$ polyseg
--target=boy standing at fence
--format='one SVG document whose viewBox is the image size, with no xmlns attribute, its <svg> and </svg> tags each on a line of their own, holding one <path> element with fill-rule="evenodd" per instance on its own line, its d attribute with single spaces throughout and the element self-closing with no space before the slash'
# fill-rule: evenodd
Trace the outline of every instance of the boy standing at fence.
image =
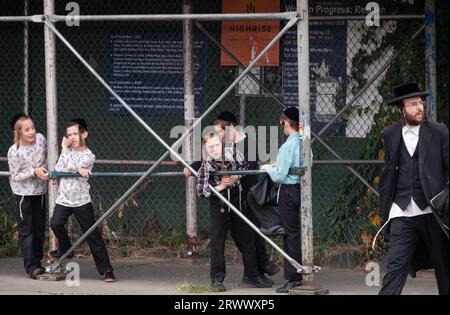
<svg viewBox="0 0 450 315">
<path fill-rule="evenodd" d="M 283 113 L 280 118 L 280 123 L 283 134 L 288 137 L 286 141 L 280 148 L 275 165 L 268 164 L 261 166 L 261 170 L 266 170 L 273 182 L 281 184 L 278 192 L 280 216 L 282 224 L 286 233 L 283 237 L 283 247 L 285 252 L 292 258 L 301 264 L 302 259 L 301 250 L 301 233 L 299 216 L 300 200 L 300 190 L 299 175 L 288 174 L 290 169 L 300 167 L 300 152 L 301 140 L 299 134 L 299 110 L 295 107 L 288 107 Z M 276 289 L 276 293 L 288 293 L 289 290 L 302 285 L 302 275 L 297 273 L 295 268 L 285 258 L 284 263 L 284 276 L 287 281 L 284 286 Z"/>
<path fill-rule="evenodd" d="M 26 271 L 32 279 L 36 279 L 37 276 L 45 272 L 41 264 L 43 256 L 43 247 L 45 239 L 45 195 L 47 191 L 47 160 L 46 156 L 47 148 L 47 143 L 45 137 L 41 134 L 36 132 L 34 120 L 30 116 L 23 114 L 18 114 L 11 119 L 11 127 L 14 133 L 14 143 L 9 149 L 7 157 L 10 174 L 10 185 L 15 198 L 17 208 L 14 215 L 16 219 L 24 265 Z"/>
<path fill-rule="evenodd" d="M 83 177 L 76 177 L 60 178 L 55 208 L 50 225 L 58 240 L 59 250 L 52 251 L 48 254 L 52 258 L 59 258 L 70 249 L 71 243 L 65 227 L 68 218 L 73 214 L 80 225 L 83 232 L 85 232 L 95 223 L 94 212 L 91 197 L 89 192 L 90 188 L 88 181 L 95 159 L 95 155 L 90 151 L 86 145 L 86 141 L 88 134 L 87 124 L 82 118 L 74 118 L 68 124 L 66 130 L 66 135 L 62 141 L 62 151 L 54 170 L 61 172 L 77 172 Z M 106 247 L 100 232 L 97 228 L 86 238 L 99 274 L 104 276 L 105 282 L 114 282 L 115 278 Z"/>
<path fill-rule="evenodd" d="M 222 138 L 217 132 L 211 132 L 203 137 L 203 161 L 198 173 L 197 184 L 197 193 L 199 197 L 209 198 L 210 218 L 211 256 L 211 267 L 210 271 L 211 283 L 211 287 L 216 291 L 222 292 L 226 290 L 223 283 L 226 274 L 225 255 L 225 245 L 228 229 L 230 229 L 235 243 L 242 255 L 244 266 L 244 273 L 243 282 L 257 287 L 271 287 L 272 283 L 260 276 L 256 262 L 255 246 L 253 236 L 253 232 L 249 226 L 237 215 L 218 197 L 211 193 L 210 184 L 218 191 L 231 203 L 238 209 L 242 209 L 242 188 L 239 181 L 234 182 L 231 186 L 224 183 L 224 177 L 214 174 L 216 171 L 223 171 L 242 170 L 247 169 L 247 165 L 242 154 L 233 148 L 230 150 L 225 150 Z"/>
<path fill-rule="evenodd" d="M 258 156 L 256 143 L 251 143 L 249 137 L 243 132 L 239 130 L 238 122 L 236 116 L 232 113 L 228 111 L 224 111 L 218 115 L 214 123 L 214 130 L 220 134 L 225 141 L 225 147 L 234 147 L 241 152 L 248 165 L 248 170 L 256 170 L 258 165 Z M 270 261 L 266 249 L 266 244 L 265 240 L 254 232 L 253 232 L 256 251 L 256 259 L 260 275 L 267 282 L 272 283 L 272 281 L 263 274 L 272 276 L 281 271 L 276 264 Z M 248 193 L 253 186 L 257 184 L 258 180 L 256 175 L 247 175 L 247 176 L 239 178 L 242 189 L 242 212 L 252 223 L 259 227 L 261 224 L 247 202 Z M 238 180 L 238 176 L 224 176 L 223 183 L 231 187 Z M 194 162 L 190 166 L 198 171 L 202 162 Z M 190 176 L 191 172 L 185 167 L 184 172 L 185 176 Z"/>
</svg>

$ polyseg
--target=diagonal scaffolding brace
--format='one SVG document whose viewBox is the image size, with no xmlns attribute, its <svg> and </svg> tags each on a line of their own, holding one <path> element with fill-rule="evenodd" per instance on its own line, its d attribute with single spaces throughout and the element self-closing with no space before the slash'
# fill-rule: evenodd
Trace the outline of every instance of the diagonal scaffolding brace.
<svg viewBox="0 0 450 315">
<path fill-rule="evenodd" d="M 170 147 L 150 126 L 148 126 L 145 122 L 106 82 L 89 64 L 64 37 L 47 18 L 44 22 L 100 82 L 121 104 L 130 114 L 168 150 L 118 201 L 106 212 L 102 216 L 90 229 L 83 234 L 77 242 L 52 265 L 46 270 L 51 273 L 58 269 L 62 262 L 93 230 L 97 228 L 100 223 L 112 214 L 115 209 L 122 203 L 135 188 L 141 184 L 166 157 L 170 153 L 178 159 L 183 164 L 196 176 L 198 175 L 197 171 L 192 168 L 175 150 L 181 142 L 201 121 L 237 84 L 279 39 L 294 25 L 298 22 L 299 18 L 292 18 L 280 32 L 250 64 L 241 74 L 184 134 Z M 273 247 L 296 269 L 298 273 L 307 274 L 320 270 L 319 266 L 303 266 L 286 254 L 281 248 L 265 235 L 220 193 L 214 187 L 210 186 L 211 191 L 226 204 L 258 234 L 264 239 Z"/>
</svg>

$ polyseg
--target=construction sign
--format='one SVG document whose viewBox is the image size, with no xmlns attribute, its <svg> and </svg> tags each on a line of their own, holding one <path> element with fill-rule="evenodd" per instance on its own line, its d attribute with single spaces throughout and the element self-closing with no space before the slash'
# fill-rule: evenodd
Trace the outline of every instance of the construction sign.
<svg viewBox="0 0 450 315">
<path fill-rule="evenodd" d="M 243 64 L 248 65 L 267 45 L 279 32 L 281 23 L 277 20 L 266 20 L 256 21 L 246 20 L 244 21 L 222 21 L 221 43 Z M 222 13 L 275 13 L 280 12 L 280 5 L 279 1 L 269 0 L 222 0 Z M 279 41 L 258 61 L 257 66 L 279 66 Z M 221 51 L 221 65 L 226 66 L 238 66 L 227 54 Z"/>
</svg>

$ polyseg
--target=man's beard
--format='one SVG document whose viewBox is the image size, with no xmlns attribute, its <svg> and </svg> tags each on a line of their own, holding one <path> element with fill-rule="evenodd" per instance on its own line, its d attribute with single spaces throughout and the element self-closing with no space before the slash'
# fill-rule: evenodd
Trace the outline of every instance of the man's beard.
<svg viewBox="0 0 450 315">
<path fill-rule="evenodd" d="M 421 124 L 422 123 L 426 120 L 426 116 L 425 111 L 419 112 L 415 114 L 417 115 L 412 115 L 408 114 L 404 109 L 403 112 L 403 116 L 406 123 L 407 124 L 412 126 L 416 126 Z M 423 116 L 420 118 L 415 117 L 419 114 L 420 114 Z"/>
</svg>

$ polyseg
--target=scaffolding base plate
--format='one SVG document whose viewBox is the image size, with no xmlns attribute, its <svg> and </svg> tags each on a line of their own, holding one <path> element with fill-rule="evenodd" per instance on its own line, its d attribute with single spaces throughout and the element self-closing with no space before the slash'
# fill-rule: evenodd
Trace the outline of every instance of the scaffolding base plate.
<svg viewBox="0 0 450 315">
<path fill-rule="evenodd" d="M 297 287 L 289 290 L 288 296 L 289 295 L 324 295 L 329 294 L 329 290 L 316 285 L 304 285 Z"/>
<path fill-rule="evenodd" d="M 66 274 L 62 272 L 58 272 L 60 273 L 45 273 L 37 276 L 37 279 L 43 281 L 60 281 L 65 279 L 66 278 Z"/>
</svg>

